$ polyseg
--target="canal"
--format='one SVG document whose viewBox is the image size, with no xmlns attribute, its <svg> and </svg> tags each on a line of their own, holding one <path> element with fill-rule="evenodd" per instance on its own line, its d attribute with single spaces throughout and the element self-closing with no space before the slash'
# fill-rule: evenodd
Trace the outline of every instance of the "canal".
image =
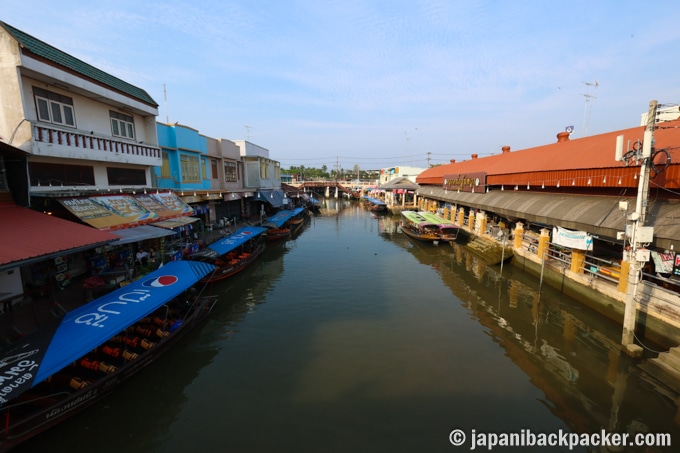
<svg viewBox="0 0 680 453">
<path fill-rule="evenodd" d="M 669 433 L 672 441 L 680 442 L 679 418 L 675 397 L 644 374 L 634 361 L 619 353 L 620 327 L 549 287 L 539 290 L 539 281 L 510 266 L 487 266 L 462 246 L 416 244 L 397 230 L 398 217 L 373 215 L 356 202 L 330 199 L 319 214 L 310 219 L 298 237 L 270 244 L 258 263 L 209 290 L 221 296 L 211 318 L 160 359 L 105 400 L 19 447 L 18 451 L 178 452 L 193 451 L 384 451 L 397 452 L 470 450 L 472 433 L 561 433 Z M 579 448 L 572 451 L 672 451 L 672 447 Z M 452 447 L 448 436 L 456 428 L 468 436 L 462 447 Z M 531 451 L 528 448 L 496 448 L 500 451 Z M 569 451 L 564 447 L 534 451 Z"/>
</svg>

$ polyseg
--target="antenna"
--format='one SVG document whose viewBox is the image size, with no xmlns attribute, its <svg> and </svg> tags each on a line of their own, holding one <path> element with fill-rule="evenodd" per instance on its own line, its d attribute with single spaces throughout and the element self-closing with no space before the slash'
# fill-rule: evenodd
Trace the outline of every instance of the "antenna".
<svg viewBox="0 0 680 453">
<path fill-rule="evenodd" d="M 248 141 L 249 141 L 250 137 L 250 132 L 252 128 L 252 126 L 246 125 L 244 125 L 244 128 L 246 128 L 246 133 L 245 140 Z"/>
<path fill-rule="evenodd" d="M 581 94 L 585 97 L 584 118 L 584 126 L 583 124 L 584 135 L 588 134 L 589 123 L 592 111 L 592 102 L 590 102 L 590 99 L 596 99 L 596 97 L 592 95 L 591 96 L 588 91 L 585 94 Z M 592 83 L 588 82 L 582 82 L 588 87 L 592 86 L 596 90 L 600 83 L 596 80 Z"/>
<path fill-rule="evenodd" d="M 168 108 L 167 95 L 166 84 L 164 83 L 163 87 L 165 104 L 166 106 L 166 124 L 169 124 L 169 115 Z"/>
</svg>

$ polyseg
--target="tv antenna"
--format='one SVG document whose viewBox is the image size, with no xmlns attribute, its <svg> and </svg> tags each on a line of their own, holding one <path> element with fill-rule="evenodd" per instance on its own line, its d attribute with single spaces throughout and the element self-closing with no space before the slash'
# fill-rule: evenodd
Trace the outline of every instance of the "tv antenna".
<svg viewBox="0 0 680 453">
<path fill-rule="evenodd" d="M 596 96 L 591 95 L 589 92 L 590 87 L 594 87 L 596 90 L 600 83 L 596 80 L 593 82 L 582 82 L 588 87 L 585 94 L 581 94 L 585 97 L 584 118 L 584 122 L 583 127 L 584 135 L 588 134 L 589 123 L 592 111 L 592 103 L 591 99 L 596 99 Z"/>
<path fill-rule="evenodd" d="M 244 127 L 246 130 L 245 140 L 248 141 L 249 141 L 250 137 L 250 132 L 252 128 L 252 126 L 246 125 L 244 125 Z"/>
</svg>

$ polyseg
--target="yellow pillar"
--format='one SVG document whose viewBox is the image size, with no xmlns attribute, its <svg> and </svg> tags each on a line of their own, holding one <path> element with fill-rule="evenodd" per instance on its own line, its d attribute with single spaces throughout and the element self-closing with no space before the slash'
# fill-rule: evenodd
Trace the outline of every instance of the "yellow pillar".
<svg viewBox="0 0 680 453">
<path fill-rule="evenodd" d="M 487 224 L 487 218 L 485 213 L 481 211 L 478 215 L 479 231 L 480 235 L 482 235 L 486 234 Z"/>
<path fill-rule="evenodd" d="M 545 251 L 547 258 L 547 253 L 549 246 L 550 234 L 548 229 L 542 228 L 540 233 L 538 242 L 537 255 L 541 260 Z"/>
<path fill-rule="evenodd" d="M 570 270 L 575 273 L 583 273 L 583 265 L 585 261 L 585 250 L 573 249 L 571 255 L 571 265 Z"/>
<path fill-rule="evenodd" d="M 448 219 L 449 217 L 449 212 L 448 208 L 444 208 L 443 211 L 443 217 L 444 219 Z"/>
<path fill-rule="evenodd" d="M 620 272 L 619 281 L 617 288 L 618 292 L 627 293 L 628 287 L 628 278 L 630 267 L 630 262 L 625 259 L 621 261 L 621 268 Z"/>
<path fill-rule="evenodd" d="M 516 250 L 522 248 L 522 244 L 524 232 L 523 224 L 519 221 L 516 225 L 514 232 L 514 239 L 513 246 Z"/>
<path fill-rule="evenodd" d="M 470 231 L 473 232 L 475 231 L 475 225 L 474 223 L 475 219 L 475 215 L 473 211 L 470 211 L 469 217 L 468 220 L 468 226 Z"/>
<path fill-rule="evenodd" d="M 464 224 L 464 208 L 461 207 L 458 212 L 457 223 L 459 226 L 463 226 Z"/>
</svg>

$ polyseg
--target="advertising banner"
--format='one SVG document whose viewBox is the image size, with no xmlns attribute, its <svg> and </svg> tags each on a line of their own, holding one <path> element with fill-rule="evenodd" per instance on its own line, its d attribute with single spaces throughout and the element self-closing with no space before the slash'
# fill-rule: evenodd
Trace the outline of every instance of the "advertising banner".
<svg viewBox="0 0 680 453">
<path fill-rule="evenodd" d="M 117 195 L 62 199 L 58 201 L 68 210 L 84 222 L 96 228 L 103 230 L 112 230 L 131 227 L 168 218 L 192 214 L 193 210 L 173 193 L 157 194 Z"/>
<path fill-rule="evenodd" d="M 563 227 L 553 227 L 553 235 L 552 242 L 565 247 L 583 250 L 592 250 L 593 244 L 592 236 L 585 232 L 581 231 L 574 231 L 562 228 Z"/>
</svg>

